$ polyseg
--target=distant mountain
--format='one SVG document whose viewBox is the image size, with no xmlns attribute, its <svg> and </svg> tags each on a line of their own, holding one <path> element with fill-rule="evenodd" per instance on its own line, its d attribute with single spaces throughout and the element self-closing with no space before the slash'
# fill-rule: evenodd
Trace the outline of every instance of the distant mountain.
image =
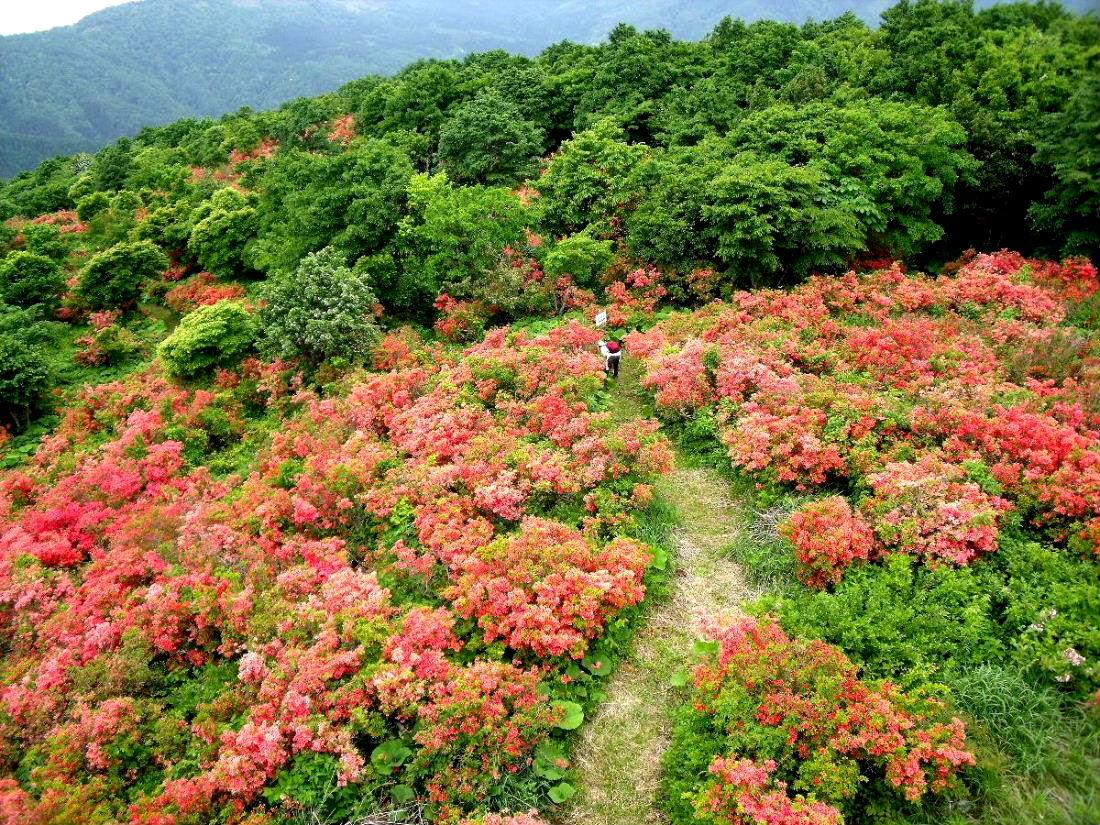
<svg viewBox="0 0 1100 825">
<path fill-rule="evenodd" d="M 794 22 L 835 17 L 852 8 L 871 23 L 892 3 L 886 0 L 805 0 L 777 3 L 766 0 L 311 0 L 144 0 L 95 13 L 74 25 L 38 33 L 0 37 L 0 177 L 8 177 L 51 156 L 95 149 L 122 135 L 189 116 L 215 116 L 244 107 L 269 108 L 294 97 L 322 93 L 363 75 L 392 72 L 421 57 L 453 58 L 497 48 L 531 55 L 558 40 L 598 42 L 620 21 L 646 28 L 666 28 L 682 38 L 701 38 L 727 15 L 753 20 L 769 17 Z M 1066 5 L 1080 10 L 1095 5 L 1098 0 L 1073 0 Z"/>
</svg>

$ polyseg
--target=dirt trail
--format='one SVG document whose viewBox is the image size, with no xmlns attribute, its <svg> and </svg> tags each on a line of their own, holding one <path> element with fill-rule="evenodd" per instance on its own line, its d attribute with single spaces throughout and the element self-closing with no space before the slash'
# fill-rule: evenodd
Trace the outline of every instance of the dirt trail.
<svg viewBox="0 0 1100 825">
<path fill-rule="evenodd" d="M 677 510 L 679 523 L 672 533 L 676 572 L 668 599 L 653 607 L 636 637 L 633 653 L 609 680 L 608 698 L 594 718 L 586 724 L 576 750 L 578 796 L 561 820 L 570 825 L 635 825 L 664 822 L 655 801 L 660 775 L 660 762 L 671 735 L 678 698 L 670 682 L 675 673 L 690 664 L 700 619 L 714 615 L 737 615 L 739 606 L 754 596 L 737 564 L 730 559 L 729 548 L 737 542 L 743 523 L 742 504 L 730 497 L 730 484 L 714 469 L 681 465 L 655 485 L 659 496 Z M 626 375 L 624 385 L 616 391 L 616 415 L 624 416 L 636 404 L 634 376 Z"/>
</svg>

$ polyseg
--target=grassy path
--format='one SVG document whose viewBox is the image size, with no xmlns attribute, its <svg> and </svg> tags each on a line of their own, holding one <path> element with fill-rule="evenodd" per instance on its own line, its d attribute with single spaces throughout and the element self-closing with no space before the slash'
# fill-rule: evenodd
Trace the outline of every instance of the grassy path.
<svg viewBox="0 0 1100 825">
<path fill-rule="evenodd" d="M 678 523 L 671 536 L 675 552 L 676 576 L 667 599 L 654 606 L 637 635 L 632 656 L 621 664 L 608 686 L 608 699 L 585 728 L 575 754 L 579 794 L 562 821 L 571 825 L 638 825 L 663 822 L 655 802 L 660 776 L 660 762 L 671 735 L 677 699 L 671 680 L 673 674 L 690 663 L 700 620 L 709 616 L 738 613 L 739 606 L 754 595 L 747 586 L 741 569 L 730 559 L 729 548 L 738 542 L 744 520 L 740 503 L 730 498 L 730 484 L 712 469 L 693 467 L 681 460 L 677 468 L 655 485 L 658 495 L 678 512 Z M 631 369 L 615 392 L 614 409 L 619 417 L 644 414 L 636 376 Z"/>
</svg>

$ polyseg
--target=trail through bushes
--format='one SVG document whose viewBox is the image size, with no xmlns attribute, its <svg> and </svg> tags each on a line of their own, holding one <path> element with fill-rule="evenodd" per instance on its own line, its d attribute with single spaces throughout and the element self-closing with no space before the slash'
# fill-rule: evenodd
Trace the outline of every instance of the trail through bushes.
<svg viewBox="0 0 1100 825">
<path fill-rule="evenodd" d="M 707 617 L 738 614 L 742 603 L 753 598 L 740 567 L 732 560 L 727 550 L 737 542 L 742 523 L 741 502 L 730 497 L 730 484 L 713 468 L 690 466 L 681 454 L 675 469 L 656 484 L 657 497 L 676 512 L 677 521 L 668 538 L 674 552 L 676 571 L 667 596 L 654 606 L 636 638 L 633 655 L 621 665 L 608 686 L 608 698 L 584 732 L 575 753 L 580 793 L 563 821 L 571 824 L 608 825 L 663 822 L 656 800 L 661 773 L 661 761 L 670 737 L 679 700 L 674 682 L 693 663 L 692 653 L 701 621 Z M 614 406 L 618 418 L 643 416 L 635 395 L 636 377 L 629 368 L 617 389 Z"/>
</svg>

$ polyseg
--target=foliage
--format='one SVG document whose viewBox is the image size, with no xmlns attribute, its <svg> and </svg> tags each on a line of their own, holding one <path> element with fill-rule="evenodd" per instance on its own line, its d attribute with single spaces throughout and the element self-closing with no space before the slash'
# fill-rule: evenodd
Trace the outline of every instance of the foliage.
<svg viewBox="0 0 1100 825">
<path fill-rule="evenodd" d="M 948 790 L 975 758 L 967 748 L 965 725 L 940 700 L 917 692 L 904 692 L 891 683 L 860 680 L 857 667 L 837 648 L 823 642 L 791 638 L 772 618 L 746 618 L 725 626 L 711 623 L 708 630 L 714 649 L 695 672 L 692 710 L 679 725 L 676 741 L 666 757 L 670 788 L 681 789 L 691 798 L 699 815 L 720 823 L 744 824 L 762 822 L 839 823 L 877 801 L 900 797 L 911 802 Z M 718 751 L 706 755 L 707 743 L 718 745 Z"/>
<path fill-rule="evenodd" d="M 583 287 L 592 287 L 597 285 L 601 276 L 614 259 L 611 241 L 597 240 L 585 231 L 562 239 L 546 252 L 543 263 L 545 272 L 550 278 L 557 279 L 567 275 Z"/>
<path fill-rule="evenodd" d="M 900 552 L 917 555 L 928 563 L 965 565 L 996 551 L 1004 522 L 1022 518 L 1035 529 L 1052 528 L 1055 541 L 1086 532 L 1096 506 L 1090 500 L 1100 447 L 1100 434 L 1087 410 L 1088 392 L 1076 376 L 1090 373 L 1095 356 L 1087 353 L 1059 382 L 1024 374 L 1017 385 L 1007 376 L 1013 354 L 1033 341 L 1052 342 L 1068 302 L 1099 287 L 1093 268 L 1071 260 L 1062 265 L 1003 254 L 972 257 L 952 275 L 935 281 L 905 275 L 897 268 L 840 279 L 819 278 L 791 293 L 737 293 L 730 304 L 699 312 L 695 318 L 628 338 L 628 350 L 649 361 L 645 383 L 655 391 L 658 404 L 670 417 L 691 417 L 696 409 L 711 410 L 733 465 L 772 481 L 807 489 L 844 481 L 851 485 L 857 508 L 834 499 L 813 505 L 787 527 L 810 581 L 819 586 L 838 582 L 850 562 Z M 839 524 L 831 542 L 822 531 L 830 520 Z M 872 547 L 862 526 L 864 520 L 875 533 Z"/>
<path fill-rule="evenodd" d="M 379 333 L 374 314 L 377 301 L 367 276 L 347 269 L 336 250 L 329 248 L 306 256 L 296 270 L 275 274 L 265 286 L 266 305 L 261 312 L 261 322 L 264 332 L 263 347 L 277 358 L 303 358 L 314 367 L 326 359 L 339 356 L 355 361 L 364 360 Z"/>
<path fill-rule="evenodd" d="M 43 351 L 25 331 L 0 329 L 0 410 L 5 424 L 17 432 L 29 426 L 32 414 L 42 405 L 44 397 L 52 384 L 51 371 Z"/>
<path fill-rule="evenodd" d="M 225 300 L 198 308 L 184 317 L 176 328 L 159 346 L 158 353 L 169 375 L 190 378 L 209 372 L 216 367 L 226 367 L 234 365 L 250 352 L 258 335 L 257 325 L 253 314 L 240 302 Z"/>
<path fill-rule="evenodd" d="M 294 815 L 295 803 L 333 805 L 334 815 L 413 802 L 434 819 L 456 820 L 502 807 L 505 782 L 528 768 L 541 744 L 554 754 L 554 769 L 524 779 L 541 800 L 567 795 L 568 760 L 555 743 L 584 718 L 569 670 L 595 650 L 611 622 L 646 595 L 642 575 L 653 556 L 630 536 L 635 484 L 668 466 L 669 454 L 652 421 L 612 424 L 593 402 L 604 381 L 591 330 L 572 323 L 535 338 L 501 328 L 463 353 L 422 344 L 389 373 L 347 373 L 339 390 L 322 396 L 283 365 L 246 361 L 200 390 L 171 383 L 155 368 L 79 393 L 33 465 L 0 476 L 5 527 L 0 533 L 0 620 L 5 630 L 1 754 L 21 754 L 3 781 L 4 811 L 26 820 L 67 808 L 80 820 L 127 816 L 143 821 L 171 816 L 238 821 L 249 816 Z M 220 478 L 188 456 L 210 461 L 254 426 L 259 415 L 272 425 L 247 473 Z M 189 313 L 179 328 L 231 305 L 223 303 Z M 489 816 L 485 822 L 533 823 L 535 818 Z"/>
<path fill-rule="evenodd" d="M 631 173 L 648 154 L 646 146 L 627 144 L 623 131 L 611 120 L 604 120 L 564 142 L 537 183 L 541 222 L 551 234 L 559 236 L 577 232 L 591 225 L 598 236 L 611 229 L 611 223 L 631 197 L 627 188 Z"/>
<path fill-rule="evenodd" d="M 399 225 L 396 242 L 395 273 L 387 277 L 384 269 L 375 275 L 380 296 L 389 304 L 406 312 L 430 302 L 440 292 L 465 279 L 476 279 L 496 262 L 507 247 L 520 244 L 524 237 L 526 213 L 519 199 L 502 187 L 454 186 L 444 174 L 415 176 L 409 186 L 409 212 Z"/>
<path fill-rule="evenodd" d="M 297 150 L 281 152 L 263 168 L 258 206 L 259 234 L 249 258 L 251 265 L 263 271 L 292 269 L 308 253 L 333 245 L 349 260 L 380 251 L 393 237 L 403 212 L 413 168 L 405 154 L 388 142 L 372 139 L 353 142 L 348 151 L 337 154 L 318 154 Z"/>
<path fill-rule="evenodd" d="M 231 189 L 222 189 L 212 199 L 193 213 L 191 219 L 194 224 L 188 243 L 189 250 L 204 268 L 224 278 L 231 278 L 243 274 L 246 270 L 247 245 L 256 234 L 256 210 L 248 204 L 247 200 Z"/>
<path fill-rule="evenodd" d="M 65 279 L 58 264 L 48 257 L 28 251 L 19 251 L 0 260 L 0 300 L 15 306 L 28 307 L 37 304 L 42 304 L 50 308 L 56 308 L 66 287 Z"/>
<path fill-rule="evenodd" d="M 487 92 L 467 103 L 456 106 L 440 130 L 438 160 L 451 179 L 457 182 L 474 182 L 498 185 L 513 183 L 534 171 L 544 138 L 536 125 L 525 119 L 524 113 L 514 103 L 499 95 Z"/>
<path fill-rule="evenodd" d="M 94 309 L 110 309 L 132 305 L 138 299 L 145 284 L 162 273 L 168 268 L 170 261 L 162 251 L 148 240 L 118 244 L 92 257 L 81 272 L 76 292 Z"/>
</svg>

